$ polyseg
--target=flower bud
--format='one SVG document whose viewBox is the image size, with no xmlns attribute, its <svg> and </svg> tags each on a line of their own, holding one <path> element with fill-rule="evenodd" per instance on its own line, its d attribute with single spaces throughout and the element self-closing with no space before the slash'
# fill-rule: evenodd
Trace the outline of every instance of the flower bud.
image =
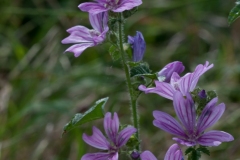
<svg viewBox="0 0 240 160">
<path fill-rule="evenodd" d="M 138 151 L 134 150 L 131 154 L 131 158 L 134 160 L 139 158 L 140 155 Z"/>
<path fill-rule="evenodd" d="M 133 61 L 136 62 L 141 61 L 143 58 L 146 48 L 146 44 L 143 36 L 141 32 L 137 31 L 135 36 L 131 37 L 133 36 L 128 36 L 128 42 L 131 46 L 133 50 Z"/>
</svg>

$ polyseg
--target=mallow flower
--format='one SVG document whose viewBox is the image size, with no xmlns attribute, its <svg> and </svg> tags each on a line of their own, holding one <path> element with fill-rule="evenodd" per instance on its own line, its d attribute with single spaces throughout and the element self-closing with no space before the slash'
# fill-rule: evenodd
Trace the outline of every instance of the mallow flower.
<svg viewBox="0 0 240 160">
<path fill-rule="evenodd" d="M 168 150 L 164 158 L 164 160 L 184 160 L 183 154 L 178 145 L 177 144 L 173 144 Z M 149 151 L 145 151 L 143 152 L 142 152 L 140 156 L 141 160 L 157 160 L 157 158 Z"/>
<path fill-rule="evenodd" d="M 90 14 L 89 15 L 89 20 L 93 28 L 94 29 L 89 29 L 83 26 L 77 25 L 79 26 L 75 26 L 67 30 L 68 34 L 69 32 L 71 34 L 66 38 L 62 40 L 62 43 L 65 44 L 76 43 L 67 49 L 65 52 L 73 52 L 76 58 L 77 57 L 83 52 L 83 51 L 89 47 L 95 46 L 101 43 L 105 40 L 107 31 L 109 30 L 107 23 L 108 23 L 108 13 L 106 12 L 102 12 L 104 13 L 94 14 L 96 15 Z"/>
<path fill-rule="evenodd" d="M 206 63 L 204 65 L 200 64 L 196 67 L 194 72 L 185 74 L 183 77 L 180 77 L 178 73 L 177 72 L 173 72 L 173 73 L 171 76 L 171 78 L 170 83 L 158 81 L 155 81 L 155 86 L 157 87 L 147 88 L 145 87 L 147 86 L 141 85 L 138 88 L 138 89 L 145 92 L 146 93 L 155 93 L 159 95 L 168 99 L 173 100 L 173 96 L 176 91 L 180 91 L 184 97 L 188 92 L 192 92 L 195 88 L 200 77 L 200 76 L 213 67 L 213 64 L 209 65 L 209 63 L 207 60 Z M 171 71 L 171 72 L 175 69 L 176 71 L 180 71 L 183 69 L 178 70 L 178 69 L 173 67 Z"/>
<path fill-rule="evenodd" d="M 234 139 L 233 136 L 228 133 L 221 131 L 216 130 L 206 131 L 205 130 L 210 127 L 214 125 L 221 117 L 225 110 L 225 104 L 223 103 L 216 105 L 218 98 L 213 99 L 206 105 L 201 114 L 197 117 L 195 105 L 190 93 L 187 93 L 185 97 L 178 91 L 174 93 L 173 101 L 174 109 L 178 118 L 180 123 L 178 121 L 168 114 L 160 111 L 153 111 L 153 115 L 155 119 L 153 122 L 154 126 L 155 126 L 175 136 L 177 136 L 172 139 L 183 145 L 190 146 L 200 145 L 205 146 L 217 146 L 224 142 L 232 141 Z"/>
<path fill-rule="evenodd" d="M 126 10 L 131 10 L 133 8 L 142 4 L 142 0 L 95 0 L 95 2 L 88 2 L 82 3 L 78 6 L 80 10 L 88 12 L 94 14 L 96 14 L 107 11 L 120 12 L 122 12 Z"/>
<path fill-rule="evenodd" d="M 119 130 L 119 119 L 117 113 L 114 113 L 113 118 L 110 112 L 109 112 L 105 114 L 104 121 L 104 126 L 105 132 L 107 137 L 105 137 L 101 131 L 97 128 L 93 126 L 93 135 L 89 136 L 84 133 L 83 136 L 83 140 L 88 144 L 94 147 L 99 149 L 104 150 L 104 152 L 90 153 L 85 154 L 81 159 L 82 160 L 118 160 L 118 152 L 120 148 L 126 144 L 129 139 L 131 135 L 137 131 L 134 127 L 130 126 L 127 127 L 120 131 Z"/>
<path fill-rule="evenodd" d="M 136 62 L 141 61 L 143 58 L 146 48 L 146 44 L 143 36 L 141 32 L 137 31 L 135 36 L 128 36 L 128 43 L 130 44 L 133 51 L 133 61 Z"/>
</svg>

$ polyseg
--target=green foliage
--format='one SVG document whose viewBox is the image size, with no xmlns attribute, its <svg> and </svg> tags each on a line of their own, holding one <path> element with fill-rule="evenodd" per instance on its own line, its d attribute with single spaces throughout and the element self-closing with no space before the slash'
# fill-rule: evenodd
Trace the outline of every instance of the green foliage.
<svg viewBox="0 0 240 160">
<path fill-rule="evenodd" d="M 63 130 L 65 131 L 62 133 L 65 133 L 76 127 L 88 122 L 98 119 L 103 118 L 104 116 L 104 107 L 108 99 L 108 97 L 106 98 L 101 99 L 97 101 L 96 101 L 95 105 L 90 108 L 83 114 L 77 113 L 70 122 L 65 125 Z"/>
<path fill-rule="evenodd" d="M 236 5 L 234 7 L 230 12 L 228 18 L 228 23 L 231 24 L 238 18 L 240 17 L 240 0 L 237 0 Z"/>
<path fill-rule="evenodd" d="M 130 75 L 131 77 L 138 76 L 142 76 L 144 74 L 149 75 L 151 71 L 150 70 L 148 64 L 145 62 L 128 62 L 128 65 L 130 69 Z"/>
<path fill-rule="evenodd" d="M 118 47 L 114 45 L 112 45 L 111 47 L 110 45 L 109 52 L 111 57 L 113 61 L 119 60 L 121 55 L 120 54 Z"/>
</svg>

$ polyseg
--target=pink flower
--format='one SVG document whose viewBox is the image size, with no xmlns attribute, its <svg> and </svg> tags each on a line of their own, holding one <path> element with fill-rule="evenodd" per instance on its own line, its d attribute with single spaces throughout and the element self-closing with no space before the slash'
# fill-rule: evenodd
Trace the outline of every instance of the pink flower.
<svg viewBox="0 0 240 160">
<path fill-rule="evenodd" d="M 87 2 L 83 3 L 78 6 L 80 10 L 88 12 L 93 14 L 97 14 L 103 12 L 109 11 L 110 10 L 114 12 L 122 12 L 126 10 L 131 10 L 133 8 L 142 4 L 142 0 L 96 0 L 96 2 Z"/>
<path fill-rule="evenodd" d="M 233 136 L 228 133 L 221 131 L 214 130 L 206 132 L 205 130 L 210 127 L 214 125 L 221 117 L 225 110 L 225 104 L 223 103 L 216 105 L 218 99 L 216 98 L 213 99 L 207 104 L 198 118 L 196 112 L 195 105 L 190 93 L 187 93 L 184 98 L 178 90 L 174 95 L 173 99 L 173 103 L 175 111 L 180 123 L 170 115 L 164 112 L 158 111 L 153 111 L 153 115 L 155 119 L 153 122 L 154 126 L 155 126 L 171 134 L 177 136 L 172 139 L 183 145 L 190 146 L 200 145 L 205 146 L 217 146 L 224 142 L 228 142 L 234 140 Z"/>
<path fill-rule="evenodd" d="M 129 126 L 125 128 L 119 132 L 119 119 L 117 113 L 114 113 L 113 119 L 111 116 L 111 113 L 109 112 L 105 114 L 104 121 L 104 127 L 107 138 L 103 135 L 103 134 L 98 128 L 94 127 L 93 128 L 93 134 L 92 136 L 88 136 L 85 134 L 83 134 L 83 140 L 88 144 L 94 147 L 102 150 L 106 150 L 107 152 L 88 153 L 84 155 L 81 159 L 82 160 L 118 160 L 118 150 L 127 143 L 131 135 L 137 131 L 134 127 L 130 126 Z"/>
<path fill-rule="evenodd" d="M 173 96 L 176 91 L 180 91 L 184 97 L 188 92 L 192 92 L 195 88 L 200 77 L 200 76 L 213 67 L 213 64 L 209 65 L 209 63 L 207 60 L 206 63 L 204 65 L 200 64 L 196 67 L 194 72 L 185 74 L 183 77 L 180 77 L 178 73 L 174 71 L 171 77 L 170 83 L 158 81 L 155 81 L 155 83 L 156 87 L 150 88 L 146 88 L 146 86 L 142 85 L 140 85 L 138 89 L 145 92 L 146 93 L 154 93 L 159 94 L 159 95 L 168 99 L 173 100 Z"/>
<path fill-rule="evenodd" d="M 89 29 L 83 26 L 75 26 L 67 30 L 67 31 L 71 35 L 61 41 L 63 42 L 61 43 L 65 44 L 74 43 L 78 43 L 73 45 L 66 50 L 68 52 L 73 52 L 76 58 L 77 57 L 83 52 L 83 51 L 89 47 L 95 46 L 101 43 L 105 40 L 107 31 L 109 30 L 107 23 L 108 21 L 108 16 L 107 12 L 102 12 L 104 13 L 94 14 L 96 15 L 90 14 L 89 15 L 89 19 L 93 29 Z"/>
</svg>

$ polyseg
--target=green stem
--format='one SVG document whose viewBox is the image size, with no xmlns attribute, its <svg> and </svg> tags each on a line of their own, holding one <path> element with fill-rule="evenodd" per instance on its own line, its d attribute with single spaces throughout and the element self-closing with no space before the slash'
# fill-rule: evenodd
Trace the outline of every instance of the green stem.
<svg viewBox="0 0 240 160">
<path fill-rule="evenodd" d="M 122 61 L 124 70 L 125 71 L 126 81 L 129 93 L 130 99 L 131 108 L 133 123 L 134 126 L 137 130 L 136 136 L 139 141 L 140 136 L 139 135 L 139 125 L 138 121 L 137 104 L 137 100 L 134 95 L 134 90 L 131 83 L 130 74 L 129 69 L 126 63 L 125 54 L 125 52 L 123 46 L 123 40 L 124 34 L 123 32 L 124 28 L 123 23 L 124 19 L 123 18 L 122 13 L 119 13 L 118 31 L 119 37 L 119 47 Z M 140 150 L 140 144 L 135 148 L 138 150 Z"/>
</svg>

